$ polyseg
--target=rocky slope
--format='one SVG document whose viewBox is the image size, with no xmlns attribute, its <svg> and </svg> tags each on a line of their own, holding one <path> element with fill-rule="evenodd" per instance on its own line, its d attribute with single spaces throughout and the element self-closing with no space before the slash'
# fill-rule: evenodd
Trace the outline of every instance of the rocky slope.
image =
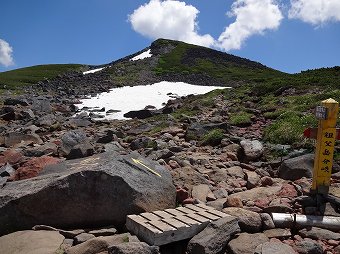
<svg viewBox="0 0 340 254">
<path fill-rule="evenodd" d="M 320 99 L 339 94 L 338 90 L 321 90 L 316 86 L 308 92 L 295 87 L 283 85 L 278 89 L 267 90 L 266 96 L 259 93 L 258 86 L 267 87 L 268 82 L 256 80 L 253 86 L 242 85 L 238 88 L 212 92 L 206 95 L 185 97 L 171 101 L 157 114 L 150 113 L 150 118 L 123 121 L 96 121 L 90 116 L 82 114 L 72 117 L 77 110 L 76 103 L 80 94 L 100 91 L 123 84 L 144 84 L 166 78 L 201 84 L 220 82 L 224 85 L 241 84 L 245 81 L 236 76 L 214 76 L 212 72 L 199 72 L 202 58 L 223 65 L 224 58 L 228 59 L 228 64 L 248 70 L 242 75 L 250 80 L 254 72 L 263 71 L 268 78 L 274 71 L 259 64 L 207 49 L 201 51 L 199 46 L 188 50 L 187 44 L 160 40 L 151 45 L 153 57 L 133 62 L 128 60 L 140 52 L 114 63 L 102 71 L 85 75 L 80 73 L 66 74 L 39 84 L 40 94 L 34 89 L 29 95 L 16 96 L 4 96 L 0 112 L 0 235 L 0 249 L 1 253 L 27 253 L 33 249 L 53 253 L 223 253 L 231 254 L 260 253 L 339 253 L 340 238 L 339 232 L 318 228 L 281 228 L 275 225 L 270 215 L 274 212 L 319 215 L 340 216 L 338 202 L 330 203 L 325 200 L 318 207 L 315 199 L 309 195 L 313 162 L 310 146 L 301 137 L 300 129 L 296 129 L 295 119 L 283 118 L 289 108 L 289 117 L 299 111 L 298 119 L 303 119 Z M 196 203 L 203 203 L 233 216 L 229 221 L 217 221 L 192 239 L 157 248 L 149 246 L 128 233 L 122 226 L 125 216 L 129 213 L 137 213 Z M 340 184 L 339 167 L 336 162 L 333 168 L 331 193 L 338 197 Z M 180 74 L 175 68 L 178 51 L 182 52 L 181 62 L 185 72 Z M 280 122 L 286 123 L 275 130 L 284 142 L 274 142 L 270 135 Z M 289 136 L 291 129 L 299 134 L 296 140 Z M 189 67 L 196 60 L 196 68 Z M 137 67 L 141 70 L 130 75 Z M 163 176 L 162 181 L 155 172 Z M 81 89 L 86 83 L 89 88 Z M 20 252 L 18 245 L 24 246 Z"/>
</svg>

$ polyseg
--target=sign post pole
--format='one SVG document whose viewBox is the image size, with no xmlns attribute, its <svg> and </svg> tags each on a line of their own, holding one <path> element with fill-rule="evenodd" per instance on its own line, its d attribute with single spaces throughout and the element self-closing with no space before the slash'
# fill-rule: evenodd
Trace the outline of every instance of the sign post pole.
<svg viewBox="0 0 340 254">
<path fill-rule="evenodd" d="M 316 116 L 319 120 L 316 143 L 316 148 L 314 166 L 313 174 L 312 191 L 317 194 L 328 194 L 332 169 L 333 162 L 333 158 L 336 135 L 336 124 L 339 107 L 338 102 L 332 99 L 328 99 L 321 102 L 321 106 L 317 107 L 316 112 Z"/>
</svg>

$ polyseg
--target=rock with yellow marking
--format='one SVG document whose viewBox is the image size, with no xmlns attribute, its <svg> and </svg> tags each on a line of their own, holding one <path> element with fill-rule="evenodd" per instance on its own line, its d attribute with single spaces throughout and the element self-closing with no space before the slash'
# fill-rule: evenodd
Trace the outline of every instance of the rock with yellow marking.
<svg viewBox="0 0 340 254">
<path fill-rule="evenodd" d="M 119 228 L 123 226 L 127 215 L 166 209 L 175 207 L 176 191 L 169 171 L 156 162 L 140 157 L 138 153 L 123 156 L 115 152 L 108 152 L 85 158 L 66 161 L 62 163 L 45 168 L 43 175 L 30 179 L 7 183 L 0 191 L 0 235 L 23 229 L 27 229 L 39 224 L 50 225 L 59 228 L 82 228 L 94 225 L 113 225 Z"/>
</svg>

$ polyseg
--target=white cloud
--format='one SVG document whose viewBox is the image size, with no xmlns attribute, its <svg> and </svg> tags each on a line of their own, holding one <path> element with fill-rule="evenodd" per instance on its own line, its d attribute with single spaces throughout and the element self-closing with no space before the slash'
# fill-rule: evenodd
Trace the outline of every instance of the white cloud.
<svg viewBox="0 0 340 254">
<path fill-rule="evenodd" d="M 214 44 L 214 38 L 208 34 L 202 35 L 198 34 L 198 24 L 196 20 L 199 12 L 194 6 L 188 5 L 184 2 L 169 0 L 162 1 L 160 0 L 150 0 L 150 2 L 141 6 L 137 9 L 129 16 L 129 20 L 134 30 L 139 33 L 145 36 L 153 39 L 164 38 L 184 41 L 190 43 L 209 47 Z"/>
<path fill-rule="evenodd" d="M 251 36 L 257 34 L 262 34 L 268 30 L 274 30 L 278 28 L 280 24 L 283 17 L 282 13 L 278 5 L 275 0 L 237 0 L 232 4 L 231 11 L 227 14 L 231 17 L 236 17 L 235 22 L 226 27 L 224 32 L 220 36 L 217 43 L 218 47 L 228 51 L 232 49 L 240 49 L 246 40 Z"/>
<path fill-rule="evenodd" d="M 315 25 L 321 25 L 327 22 L 332 21 L 340 21 L 340 0 L 291 0 L 291 7 L 289 11 L 289 18 L 294 19 L 300 19 L 305 22 Z"/>
<path fill-rule="evenodd" d="M 7 67 L 14 64 L 13 58 L 12 55 L 13 50 L 9 43 L 4 40 L 0 39 L 0 64 L 5 66 Z"/>
</svg>

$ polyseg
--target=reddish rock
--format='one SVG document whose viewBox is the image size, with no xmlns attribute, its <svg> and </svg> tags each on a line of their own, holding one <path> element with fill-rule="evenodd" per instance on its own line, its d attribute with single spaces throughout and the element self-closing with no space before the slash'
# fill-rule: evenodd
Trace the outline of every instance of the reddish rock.
<svg viewBox="0 0 340 254">
<path fill-rule="evenodd" d="M 196 200 L 192 198 L 188 198 L 186 199 L 181 203 L 184 204 L 192 204 L 196 203 Z"/>
<path fill-rule="evenodd" d="M 5 150 L 7 151 L 3 152 L 3 155 L 0 156 L 0 166 L 2 166 L 8 163 L 12 165 L 14 165 L 22 161 L 24 157 L 21 153 L 13 149 L 9 150 Z"/>
<path fill-rule="evenodd" d="M 278 196 L 283 197 L 293 198 L 298 196 L 298 194 L 294 186 L 290 184 L 283 184 L 283 185 L 281 189 L 277 194 Z"/>
<path fill-rule="evenodd" d="M 272 186 L 274 182 L 272 178 L 268 176 L 263 176 L 265 177 L 262 177 L 260 181 L 261 185 L 261 186 L 265 187 L 268 186 Z"/>
<path fill-rule="evenodd" d="M 29 178 L 36 177 L 39 173 L 41 171 L 48 165 L 56 164 L 60 162 L 61 162 L 61 160 L 50 156 L 44 156 L 40 157 L 34 158 L 26 162 L 20 167 L 16 170 L 15 175 L 10 179 L 15 181 L 18 180 L 27 179 Z"/>
<path fill-rule="evenodd" d="M 251 171 L 255 171 L 256 169 L 256 167 L 246 163 L 240 163 L 240 166 L 244 169 Z"/>
<path fill-rule="evenodd" d="M 227 152 L 226 154 L 228 158 L 229 158 L 233 161 L 238 161 L 238 158 L 236 154 L 232 152 Z"/>
<path fill-rule="evenodd" d="M 168 165 L 172 168 L 170 169 L 180 168 L 180 165 L 176 162 L 178 161 L 170 160 L 168 163 Z"/>
<path fill-rule="evenodd" d="M 300 179 L 299 179 L 293 182 L 298 185 L 302 188 L 303 195 L 304 194 L 306 194 L 310 192 L 311 184 L 312 186 L 311 179 L 308 179 L 304 177 Z"/>
<path fill-rule="evenodd" d="M 188 191 L 182 188 L 178 188 L 176 191 L 176 198 L 177 202 L 182 203 L 183 203 L 183 201 L 189 198 L 189 194 Z"/>
<path fill-rule="evenodd" d="M 224 206 L 229 207 L 237 207 L 242 208 L 243 206 L 243 204 L 240 198 L 236 197 L 228 197 L 228 198 Z"/>
<path fill-rule="evenodd" d="M 270 200 L 268 199 L 259 199 L 254 201 L 255 205 L 256 206 L 263 209 L 264 208 L 268 206 L 270 202 Z"/>
</svg>

